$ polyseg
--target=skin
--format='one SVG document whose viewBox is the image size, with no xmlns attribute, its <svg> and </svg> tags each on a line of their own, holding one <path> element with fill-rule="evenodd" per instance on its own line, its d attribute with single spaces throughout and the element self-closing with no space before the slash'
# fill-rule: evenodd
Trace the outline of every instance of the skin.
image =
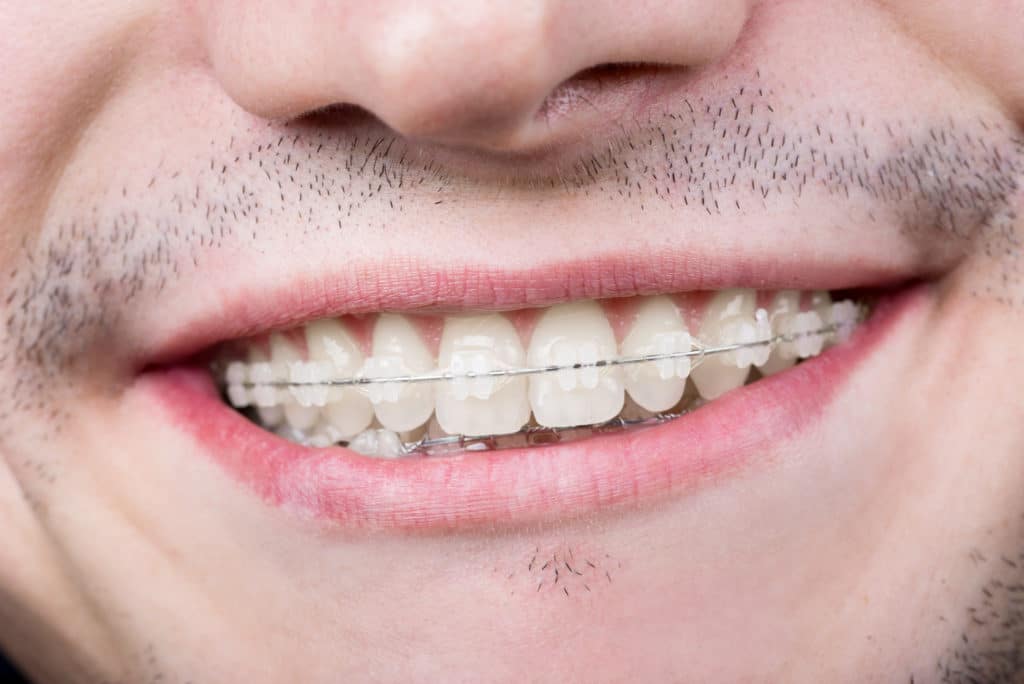
<svg viewBox="0 0 1024 684">
<path fill-rule="evenodd" d="M 38 682 L 247 681 L 819 681 L 1012 682 L 1024 677 L 1024 503 L 1024 409 L 1019 390 L 1024 374 L 1024 213 L 1024 61 L 1017 57 L 1024 16 L 1021 3 L 754 1 L 647 3 L 359 3 L 0 2 L 5 41 L 0 138 L 0 269 L 4 290 L 0 354 L 0 644 Z M 135 376 L 184 321 L 218 309 L 241 288 L 316 274 L 304 288 L 357 287 L 357 272 L 399 277 L 412 261 L 523 270 L 547 263 L 538 253 L 587 257 L 612 244 L 647 255 L 679 239 L 709 246 L 679 268 L 710 274 L 709 259 L 780 259 L 795 243 L 856 257 L 885 247 L 893 271 L 928 275 L 930 294 L 835 398 L 815 428 L 763 454 L 766 464 L 667 500 L 523 528 L 409 536 L 329 528 L 270 509 L 225 475 L 138 389 Z M 710 143 L 703 168 L 717 192 L 666 174 L 666 152 Z M 732 157 L 733 144 L 800 157 L 787 181 Z M 545 559 L 591 560 L 556 590 Z M 756 140 L 722 121 L 779 132 L 788 142 Z M 908 187 L 907 158 L 923 159 L 934 173 Z M 600 64 L 670 64 L 672 69 L 586 71 Z M 600 283 L 578 283 L 571 296 L 601 296 Z M 511 308 L 533 304 L 528 292 L 508 292 Z M 825 178 L 798 195 L 801 174 Z M 380 292 L 362 302 L 366 311 L 382 308 Z"/>
</svg>

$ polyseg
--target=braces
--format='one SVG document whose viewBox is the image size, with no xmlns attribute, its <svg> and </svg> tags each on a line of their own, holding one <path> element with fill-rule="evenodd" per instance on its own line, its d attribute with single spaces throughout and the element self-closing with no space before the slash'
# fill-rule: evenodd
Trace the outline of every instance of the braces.
<svg viewBox="0 0 1024 684">
<path fill-rule="evenodd" d="M 442 437 L 430 438 L 425 437 L 416 441 L 402 443 L 403 455 L 423 454 L 428 455 L 440 455 L 462 451 L 485 451 L 518 446 L 538 446 L 566 441 L 572 437 L 571 432 L 586 430 L 590 434 L 601 434 L 619 432 L 628 429 L 653 426 L 667 422 L 688 413 L 697 406 L 671 413 L 660 413 L 647 418 L 626 419 L 618 417 L 601 424 L 554 428 L 538 426 L 527 426 L 514 433 L 500 435 L 478 436 L 450 435 Z M 523 442 L 498 444 L 499 440 L 503 442 Z"/>
<path fill-rule="evenodd" d="M 459 373 L 441 371 L 415 375 L 388 377 L 354 377 L 322 381 L 291 382 L 285 381 L 231 383 L 248 388 L 266 386 L 286 388 L 300 386 L 356 387 L 380 383 L 417 383 L 488 377 L 509 377 L 534 375 L 569 370 L 623 366 L 684 358 L 693 359 L 693 368 L 708 357 L 740 350 L 795 342 L 805 337 L 835 335 L 843 339 L 869 315 L 869 306 L 858 303 L 852 316 L 814 330 L 780 334 L 754 341 L 707 347 L 693 338 L 690 343 L 696 348 L 683 352 L 667 352 L 561 365 L 539 366 Z M 424 455 L 429 456 L 448 454 L 461 451 L 481 451 L 552 444 L 572 439 L 575 433 L 586 432 L 585 436 L 618 432 L 625 430 L 659 425 L 689 413 L 705 403 L 697 397 L 684 408 L 673 412 L 665 412 L 642 418 L 617 417 L 600 424 L 553 428 L 540 426 L 525 426 L 514 433 L 481 436 L 451 435 L 436 437 L 425 436 L 417 440 L 400 443 L 400 456 Z M 352 441 L 338 440 L 336 444 L 348 447 Z M 299 433 L 300 441 L 309 444 L 309 439 Z M 222 377 L 230 373 L 216 373 Z"/>
<path fill-rule="evenodd" d="M 688 351 L 656 353 L 599 360 L 591 362 L 575 362 L 571 364 L 537 366 L 456 373 L 448 371 L 435 371 L 421 374 L 389 377 L 373 377 L 355 376 L 346 378 L 316 381 L 273 380 L 266 382 L 243 381 L 233 382 L 225 376 L 225 384 L 238 385 L 248 388 L 261 387 L 354 387 L 377 384 L 415 383 L 487 378 L 527 376 L 570 370 L 624 366 L 685 358 L 694 359 L 694 368 L 707 357 L 747 349 L 795 342 L 806 337 L 823 336 L 847 331 L 867 318 L 867 307 L 858 304 L 856 315 L 846 321 L 830 324 L 814 330 L 782 334 L 754 341 L 709 347 L 705 347 L 695 338 L 690 343 L 697 348 Z M 231 364 L 227 365 L 224 376 L 230 375 Z"/>
</svg>

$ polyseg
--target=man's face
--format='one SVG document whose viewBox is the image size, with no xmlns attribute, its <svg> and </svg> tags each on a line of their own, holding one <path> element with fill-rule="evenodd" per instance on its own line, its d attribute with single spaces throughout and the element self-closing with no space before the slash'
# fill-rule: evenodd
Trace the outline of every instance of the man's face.
<svg viewBox="0 0 1024 684">
<path fill-rule="evenodd" d="M 361 681 L 1018 681 L 1024 674 L 1024 401 L 1024 132 L 1024 5 L 1016 2 L 759 0 L 650 2 L 108 2 L 1 3 L 0 264 L 4 285 L 0 334 L 0 643 L 39 681 L 302 682 Z"/>
</svg>

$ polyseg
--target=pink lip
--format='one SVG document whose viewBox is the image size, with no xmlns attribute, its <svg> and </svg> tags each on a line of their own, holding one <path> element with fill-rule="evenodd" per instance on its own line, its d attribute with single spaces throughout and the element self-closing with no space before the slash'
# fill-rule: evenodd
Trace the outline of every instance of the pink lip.
<svg viewBox="0 0 1024 684">
<path fill-rule="evenodd" d="M 313 449 L 295 445 L 254 425 L 221 402 L 206 370 L 178 367 L 141 374 L 138 388 L 165 410 L 170 419 L 194 439 L 202 451 L 267 503 L 352 529 L 438 530 L 535 523 L 687 492 L 754 465 L 765 465 L 765 455 L 818 419 L 846 378 L 878 347 L 903 316 L 926 301 L 925 287 L 915 287 L 883 300 L 850 341 L 792 369 L 737 390 L 676 421 L 641 431 L 603 436 L 564 445 L 468 454 L 450 457 L 397 460 L 370 459 L 341 448 Z"/>
<path fill-rule="evenodd" d="M 708 260 L 684 253 L 663 253 L 653 260 L 649 254 L 626 252 L 604 258 L 562 262 L 522 271 L 509 271 L 453 266 L 440 269 L 413 259 L 400 259 L 385 263 L 346 263 L 341 273 L 307 274 L 289 282 L 287 287 L 228 289 L 221 294 L 221 305 L 177 322 L 167 339 L 156 338 L 154 348 L 140 350 L 139 366 L 172 363 L 218 343 L 276 329 L 285 329 L 316 318 L 381 311 L 509 310 L 544 306 L 575 299 L 607 299 L 652 294 L 717 290 L 732 287 L 759 289 L 837 289 L 889 285 L 923 274 L 910 271 L 906 265 L 851 259 L 844 260 L 802 258 L 798 261 Z"/>
</svg>

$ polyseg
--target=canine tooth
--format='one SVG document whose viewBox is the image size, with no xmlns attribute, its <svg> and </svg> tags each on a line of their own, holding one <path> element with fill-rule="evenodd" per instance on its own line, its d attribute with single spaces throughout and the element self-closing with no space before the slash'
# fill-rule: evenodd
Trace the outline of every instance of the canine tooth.
<svg viewBox="0 0 1024 684">
<path fill-rule="evenodd" d="M 393 458 L 402 456 L 405 452 L 401 441 L 397 433 L 384 429 L 370 429 L 359 433 L 348 444 L 349 449 L 358 453 L 369 456 Z"/>
<path fill-rule="evenodd" d="M 534 375 L 529 378 L 529 398 L 536 422 L 548 427 L 564 427 L 604 422 L 616 416 L 623 407 L 624 392 L 620 369 L 616 367 L 568 369 Z M 543 366 L 593 362 L 616 357 L 616 345 L 613 331 L 600 306 L 591 300 L 558 305 L 550 308 L 541 315 L 534 329 L 526 359 L 530 366 Z"/>
<path fill-rule="evenodd" d="M 733 289 L 720 292 L 713 296 L 703 317 L 698 338 L 705 347 L 712 347 L 757 341 L 757 321 L 755 317 L 756 293 L 752 290 Z M 743 385 L 749 373 L 752 355 L 735 351 L 706 356 L 692 371 L 690 376 L 704 399 L 714 399 L 731 390 Z"/>
<path fill-rule="evenodd" d="M 427 373 L 434 369 L 433 358 L 412 325 L 405 317 L 394 314 L 381 314 L 376 322 L 373 333 L 372 356 L 364 362 L 362 374 L 367 377 L 394 377 Z M 368 385 L 367 392 L 378 420 L 382 426 L 395 432 L 403 432 L 420 426 L 429 419 L 434 410 L 434 383 L 421 382 L 417 383 L 375 383 Z"/>
<path fill-rule="evenodd" d="M 344 325 L 335 319 L 324 319 L 307 324 L 305 332 L 309 358 L 328 364 L 328 379 L 342 379 L 355 376 L 363 365 L 364 359 L 362 352 Z M 337 439 L 346 439 L 363 431 L 371 424 L 374 414 L 373 405 L 364 394 L 354 387 L 328 387 L 323 414 L 326 423 L 337 431 Z"/>
<path fill-rule="evenodd" d="M 800 292 L 795 290 L 783 290 L 776 293 L 770 306 L 768 314 L 773 336 L 786 335 L 792 334 L 794 318 L 799 311 Z M 794 342 L 785 341 L 774 345 L 767 360 L 758 367 L 762 375 L 769 376 L 792 367 L 796 362 L 798 355 Z"/>
<path fill-rule="evenodd" d="M 639 305 L 633 325 L 623 342 L 621 352 L 623 356 L 638 356 L 686 352 L 692 350 L 692 340 L 675 304 L 668 297 L 658 296 L 644 299 Z M 677 404 L 682 397 L 691 367 L 689 356 L 628 365 L 623 368 L 624 386 L 629 395 L 640 407 L 653 412 L 665 411 Z"/>
<path fill-rule="evenodd" d="M 470 435 L 505 434 L 519 430 L 530 419 L 530 406 L 527 394 L 527 377 L 466 377 L 438 383 L 436 399 L 436 420 L 446 433 Z M 507 318 L 498 314 L 447 318 L 440 342 L 439 367 L 456 374 L 475 373 L 521 367 L 525 364 L 526 356 L 517 332 Z"/>
</svg>

